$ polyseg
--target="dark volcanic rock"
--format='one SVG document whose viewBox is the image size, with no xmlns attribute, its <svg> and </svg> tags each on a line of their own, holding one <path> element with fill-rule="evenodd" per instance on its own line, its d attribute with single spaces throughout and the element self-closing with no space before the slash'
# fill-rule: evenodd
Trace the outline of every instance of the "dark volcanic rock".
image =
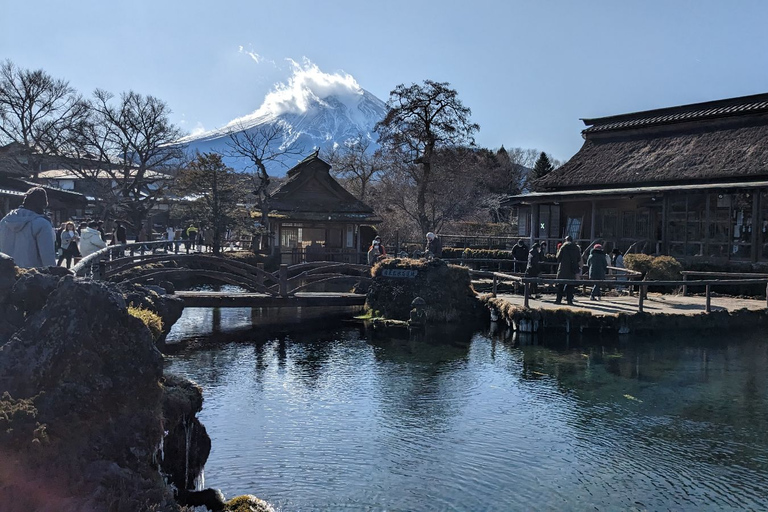
<svg viewBox="0 0 768 512">
<path fill-rule="evenodd" d="M 147 309 L 154 312 L 159 315 L 163 322 L 164 333 L 167 334 L 175 322 L 180 318 L 183 311 L 184 304 L 182 299 L 159 293 L 155 289 L 136 284 L 121 283 L 117 286 L 124 296 L 127 304 L 135 307 Z"/>
<path fill-rule="evenodd" d="M 5 480 L 0 473 L 0 496 L 4 510 L 104 510 L 128 511 L 145 510 L 152 504 L 159 510 L 175 510 L 170 495 L 157 470 L 154 458 L 163 433 L 160 380 L 163 368 L 162 356 L 153 345 L 149 330 L 142 322 L 127 313 L 125 299 L 114 287 L 96 282 L 55 277 L 57 286 L 43 297 L 48 299 L 44 307 L 27 318 L 23 328 L 14 334 L 0 349 L 0 392 L 4 392 L 0 412 L 15 411 L 11 419 L 13 436 L 0 437 L 0 460 L 4 461 L 3 470 L 25 478 Z M 28 290 L 48 290 L 54 281 L 33 272 L 23 286 Z M 44 483 L 45 493 L 29 493 L 30 482 Z"/>
</svg>

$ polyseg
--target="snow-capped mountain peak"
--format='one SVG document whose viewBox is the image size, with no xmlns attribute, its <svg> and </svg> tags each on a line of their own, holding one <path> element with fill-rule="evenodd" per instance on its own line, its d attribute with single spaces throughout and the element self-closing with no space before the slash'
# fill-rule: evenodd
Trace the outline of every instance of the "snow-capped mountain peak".
<svg viewBox="0 0 768 512">
<path fill-rule="evenodd" d="M 302 148 L 302 156 L 297 157 L 295 162 L 285 162 L 289 167 L 317 148 L 328 149 L 347 140 L 362 136 L 375 140 L 374 125 L 386 115 L 386 106 L 384 102 L 359 86 L 356 80 L 350 75 L 343 73 L 330 74 L 322 72 L 316 65 L 306 62 L 301 66 L 294 62 L 294 72 L 287 83 L 278 84 L 268 93 L 260 107 L 252 113 L 233 120 L 222 128 L 186 138 L 180 141 L 188 145 L 189 152 L 218 152 L 225 155 L 228 151 L 229 133 L 257 130 L 278 125 L 283 135 L 277 143 L 280 147 Z M 243 159 L 225 158 L 226 163 L 237 169 L 245 168 L 248 162 Z M 284 174 L 285 168 L 274 167 L 269 171 L 276 175 Z M 370 150 L 374 151 L 378 146 L 372 143 Z"/>
</svg>

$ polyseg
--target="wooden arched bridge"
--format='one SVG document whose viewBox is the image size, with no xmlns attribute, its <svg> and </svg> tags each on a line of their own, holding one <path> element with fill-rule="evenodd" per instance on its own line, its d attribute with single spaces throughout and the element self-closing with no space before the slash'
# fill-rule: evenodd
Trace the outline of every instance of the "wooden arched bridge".
<svg viewBox="0 0 768 512">
<path fill-rule="evenodd" d="M 180 291 L 175 294 L 185 300 L 185 306 L 192 307 L 355 306 L 365 304 L 364 293 L 324 292 L 307 291 L 326 284 L 352 281 L 364 285 L 370 282 L 370 266 L 333 262 L 315 262 L 292 265 L 281 265 L 277 271 L 271 272 L 265 271 L 262 264 L 255 265 L 238 259 L 197 252 L 185 253 L 174 252 L 174 246 L 165 242 L 146 242 L 110 246 L 84 258 L 73 269 L 76 276 L 113 282 L 153 284 L 181 279 L 203 279 L 242 288 L 245 292 L 212 292 Z"/>
</svg>

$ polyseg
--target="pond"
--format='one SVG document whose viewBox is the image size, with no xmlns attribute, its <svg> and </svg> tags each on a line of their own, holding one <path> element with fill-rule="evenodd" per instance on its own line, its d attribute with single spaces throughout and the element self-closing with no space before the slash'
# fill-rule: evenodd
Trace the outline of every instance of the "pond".
<svg viewBox="0 0 768 512">
<path fill-rule="evenodd" d="M 663 335 L 651 338 L 577 338 L 551 335 L 544 342 L 517 338 L 506 330 L 447 327 L 414 337 L 405 332 L 381 332 L 354 326 L 294 330 L 268 332 L 266 328 L 199 337 L 169 358 L 166 370 L 192 378 L 204 388 L 205 402 L 200 417 L 214 444 L 205 471 L 205 486 L 221 488 L 228 497 L 252 492 L 282 511 L 348 510 L 361 511 L 658 510 L 768 510 L 768 341 L 765 334 Z M 182 340 L 211 310 L 190 310 L 174 329 L 173 339 Z"/>
</svg>

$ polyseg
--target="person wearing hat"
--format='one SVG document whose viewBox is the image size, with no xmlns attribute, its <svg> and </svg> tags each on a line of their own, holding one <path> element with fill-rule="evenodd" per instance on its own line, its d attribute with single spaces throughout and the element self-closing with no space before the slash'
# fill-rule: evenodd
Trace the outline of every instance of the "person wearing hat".
<svg viewBox="0 0 768 512">
<path fill-rule="evenodd" d="M 374 239 L 368 251 L 367 256 L 368 265 L 371 266 L 375 264 L 379 259 L 382 255 L 382 248 L 379 240 Z"/>
<path fill-rule="evenodd" d="M 387 255 L 386 250 L 383 243 L 382 244 L 381 239 L 378 235 L 374 238 L 374 242 L 378 242 L 380 252 L 382 256 L 386 256 Z"/>
<path fill-rule="evenodd" d="M 48 204 L 46 191 L 39 187 L 33 187 L 26 192 L 21 207 L 8 213 L 0 222 L 0 251 L 10 256 L 18 267 L 28 268 L 51 266 L 56 265 L 55 234 L 52 223 L 43 213 Z"/>
<path fill-rule="evenodd" d="M 608 266 L 605 253 L 601 244 L 595 244 L 587 260 L 588 272 L 588 276 L 590 280 L 604 280 L 606 276 L 607 266 Z M 590 295 L 590 300 L 600 300 L 601 296 L 600 284 L 595 284 Z"/>
</svg>

